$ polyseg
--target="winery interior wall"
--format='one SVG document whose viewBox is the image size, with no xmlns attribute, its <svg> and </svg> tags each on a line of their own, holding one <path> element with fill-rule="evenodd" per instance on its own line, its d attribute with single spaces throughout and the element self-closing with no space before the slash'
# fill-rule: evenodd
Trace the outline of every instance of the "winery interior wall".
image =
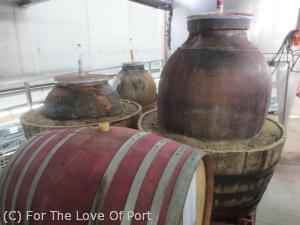
<svg viewBox="0 0 300 225">
<path fill-rule="evenodd" d="M 251 29 L 249 32 L 249 39 L 264 53 L 273 53 L 277 52 L 284 38 L 290 30 L 296 29 L 298 13 L 300 6 L 300 0 L 241 0 L 224 0 L 224 11 L 228 11 L 250 13 L 254 15 Z M 215 11 L 216 0 L 199 1 L 195 0 L 191 1 L 183 0 L 177 0 L 178 6 L 174 12 L 174 18 L 172 32 L 172 52 L 186 40 L 188 34 L 186 24 L 186 17 L 191 14 L 200 13 L 211 12 Z"/>
<path fill-rule="evenodd" d="M 162 58 L 163 12 L 159 10 L 123 0 L 52 0 L 27 7 L 12 6 L 12 0 L 0 0 L 0 80 L 7 80 L 21 79 L 25 77 L 44 74 L 46 73 L 72 71 L 77 69 L 77 58 L 82 53 L 86 69 L 92 69 L 118 65 L 129 60 L 129 39 L 132 38 L 133 45 L 136 50 L 136 59 L 145 61 L 150 60 L 158 60 Z"/>
</svg>

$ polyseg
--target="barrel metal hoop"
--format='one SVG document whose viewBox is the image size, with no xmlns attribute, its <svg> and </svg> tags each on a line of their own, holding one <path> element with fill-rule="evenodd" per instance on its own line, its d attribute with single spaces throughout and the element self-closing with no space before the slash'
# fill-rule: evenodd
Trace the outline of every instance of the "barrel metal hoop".
<svg viewBox="0 0 300 225">
<path fill-rule="evenodd" d="M 0 189 L 1 194 L 1 198 L 2 202 L 0 211 L 3 216 L 4 214 L 5 204 L 8 187 L 14 174 L 15 168 L 14 166 L 20 163 L 20 162 L 24 156 L 30 149 L 30 148 L 45 136 L 54 131 L 48 131 L 40 135 L 35 136 L 30 139 L 32 141 L 28 141 L 26 145 L 25 145 L 19 150 L 17 150 L 21 153 L 15 153 L 14 157 L 10 160 L 9 164 L 7 165 L 3 174 L 2 173 L 1 182 L 1 191 Z M 1 218 L 0 220 L 2 220 L 2 216 L 0 218 Z"/>
<path fill-rule="evenodd" d="M 65 130 L 60 130 L 60 131 L 56 133 L 49 138 L 38 147 L 30 157 L 23 168 L 19 177 L 18 178 L 16 185 L 13 191 L 13 195 L 11 205 L 11 211 L 14 211 L 15 209 L 16 203 L 21 186 L 24 178 L 33 162 L 40 153 L 41 152 L 43 151 L 44 147 L 48 145 L 52 140 L 64 131 Z M 14 224 L 14 221 L 11 222 Z"/>
<path fill-rule="evenodd" d="M 43 137 L 41 136 L 33 136 L 30 141 L 28 141 L 22 146 L 17 151 L 10 160 L 8 164 L 6 166 L 1 176 L 0 183 L 0 194 L 2 193 L 3 189 L 4 182 L 9 174 L 10 169 L 14 166 L 12 165 L 16 163 L 15 162 L 20 160 L 20 158 L 22 158 L 26 151 L 39 140 Z M 20 154 L 17 154 L 17 152 L 20 152 Z M 7 183 L 6 181 L 5 183 Z"/>
<path fill-rule="evenodd" d="M 150 211 L 152 219 L 147 222 L 147 225 L 156 225 L 158 221 L 163 201 L 167 187 L 171 179 L 176 167 L 182 156 L 189 148 L 189 147 L 185 145 L 180 145 L 176 150 L 171 157 L 164 170 L 157 187 L 152 203 Z"/>
<path fill-rule="evenodd" d="M 246 204 L 235 206 L 226 206 L 214 207 L 213 210 L 213 214 L 215 214 L 215 212 L 220 212 L 222 214 L 230 213 L 234 214 L 234 212 L 239 211 L 251 211 L 255 209 L 258 203 L 259 203 L 263 196 L 263 194 L 262 194 L 257 198 L 256 198 L 252 201 Z"/>
<path fill-rule="evenodd" d="M 126 204 L 124 210 L 124 215 L 129 215 L 127 213 L 134 210 L 140 189 L 150 166 L 157 154 L 170 140 L 168 139 L 162 138 L 164 139 L 159 140 L 149 151 L 145 157 L 137 172 L 128 195 Z M 127 216 L 123 216 L 122 218 L 121 225 L 130 225 L 131 223 L 131 219 L 133 218 Z"/>
<path fill-rule="evenodd" d="M 181 213 L 184 207 L 185 202 L 189 187 L 191 182 L 197 166 L 200 160 L 204 157 L 204 153 L 198 151 L 194 151 L 188 158 L 185 162 L 183 167 L 178 177 L 172 197 L 168 209 L 166 220 L 166 225 L 170 225 L 179 224 L 179 222 L 181 217 Z"/>
<path fill-rule="evenodd" d="M 215 174 L 215 184 L 219 184 L 217 183 L 220 182 L 223 184 L 225 183 L 226 184 L 238 181 L 241 182 L 249 182 L 249 180 L 254 180 L 252 181 L 258 180 L 262 178 L 266 177 L 273 173 L 274 170 L 276 165 L 277 165 L 278 161 L 276 161 L 272 166 L 265 170 L 259 172 L 255 172 L 247 174 L 231 175 L 223 175 Z"/>
<path fill-rule="evenodd" d="M 20 147 L 11 159 L 5 168 L 1 176 L 0 183 L 0 190 L 2 193 L 4 181 L 6 178 L 10 170 L 16 162 L 18 163 L 23 156 L 27 151 L 33 145 L 43 137 L 47 134 L 50 133 L 50 130 L 46 132 L 45 133 L 34 136 L 27 140 L 25 144 Z M 20 152 L 20 154 L 17 154 L 17 152 Z"/>
<path fill-rule="evenodd" d="M 73 132 L 67 135 L 54 146 L 43 161 L 36 173 L 30 187 L 29 192 L 27 197 L 26 202 L 24 213 L 24 218 L 26 218 L 26 211 L 27 213 L 30 209 L 31 210 L 33 198 L 37 188 L 39 182 L 43 174 L 52 158 L 53 158 L 59 149 L 68 141 L 77 135 L 83 130 L 86 130 L 86 128 L 78 128 Z M 26 219 L 24 219 L 24 225 L 29 225 L 29 221 Z"/>
<path fill-rule="evenodd" d="M 107 168 L 101 180 L 96 193 L 95 196 L 91 209 L 91 213 L 97 213 L 101 211 L 103 207 L 104 201 L 114 176 L 119 166 L 119 165 L 123 159 L 133 146 L 140 140 L 147 135 L 149 135 L 149 133 L 145 132 L 141 132 L 132 136 L 122 145 L 114 156 Z M 88 222 L 88 225 L 93 225 L 101 223 L 99 222 L 101 221 L 96 221 L 91 218 Z"/>
<path fill-rule="evenodd" d="M 217 200 L 217 199 L 224 200 L 232 200 L 230 199 L 241 197 L 254 195 L 255 193 L 259 193 L 263 190 L 266 190 L 267 187 L 270 179 L 272 178 L 272 175 L 269 176 L 271 177 L 268 177 L 266 184 L 263 185 L 258 188 L 241 192 L 231 193 L 218 193 L 214 192 L 214 199 Z"/>
</svg>

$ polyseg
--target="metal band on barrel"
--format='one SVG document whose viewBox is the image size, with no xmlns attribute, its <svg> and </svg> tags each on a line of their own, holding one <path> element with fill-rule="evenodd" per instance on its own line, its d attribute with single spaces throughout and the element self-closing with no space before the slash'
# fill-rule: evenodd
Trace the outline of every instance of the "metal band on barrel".
<svg viewBox="0 0 300 225">
<path fill-rule="evenodd" d="M 28 142 L 28 144 L 24 146 L 19 150 L 20 154 L 15 153 L 14 157 L 10 160 L 9 164 L 7 165 L 3 174 L 2 173 L 1 182 L 1 198 L 2 202 L 0 212 L 1 210 L 1 215 L 3 215 L 4 214 L 5 202 L 8 189 L 9 186 L 15 170 L 14 166 L 20 163 L 20 162 L 24 156 L 30 149 L 31 147 L 44 137 L 44 136 L 53 131 L 49 131 L 41 135 L 36 136 L 31 139 L 31 142 Z M 2 216 L 0 217 L 2 221 Z"/>
<path fill-rule="evenodd" d="M 36 191 L 36 189 L 40 180 L 41 177 L 48 165 L 51 160 L 59 149 L 69 140 L 78 134 L 83 130 L 86 128 L 80 128 L 71 133 L 66 136 L 53 147 L 44 160 L 37 171 L 30 187 L 28 196 L 27 197 L 26 204 L 24 212 L 25 216 L 24 218 L 26 218 L 26 211 L 27 213 L 31 209 L 33 197 Z M 25 219 L 24 220 L 24 225 L 29 225 L 29 221 Z"/>
<path fill-rule="evenodd" d="M 174 171 L 179 162 L 181 157 L 189 148 L 188 146 L 182 145 L 178 147 L 170 159 L 161 177 L 157 188 L 153 199 L 150 211 L 151 215 L 151 220 L 147 221 L 147 225 L 156 225 L 158 221 L 163 201 L 165 194 L 165 192 L 170 181 Z"/>
<path fill-rule="evenodd" d="M 3 190 L 3 186 L 2 188 L 5 178 L 6 180 L 7 173 L 11 167 L 14 162 L 15 162 L 18 157 L 18 156 L 17 152 L 21 152 L 22 155 L 24 150 L 25 149 L 29 147 L 29 145 L 32 146 L 32 142 L 36 143 L 42 136 L 35 136 L 31 138 L 31 140 L 26 141 L 26 143 L 24 145 L 20 146 L 20 148 L 16 150 L 15 154 L 13 155 L 7 164 L 5 168 L 2 173 L 0 180 L 0 190 Z"/>
<path fill-rule="evenodd" d="M 26 163 L 19 177 L 18 176 L 18 180 L 13 192 L 13 196 L 11 206 L 11 211 L 14 211 L 15 209 L 17 199 L 21 186 L 22 183 L 25 176 L 28 171 L 28 170 L 32 163 L 38 155 L 44 148 L 44 147 L 48 145 L 48 143 L 54 139 L 58 135 L 64 131 L 65 130 L 60 130 L 60 131 L 56 133 L 49 138 L 44 142 L 35 150 Z M 15 221 L 12 221 L 12 223 L 13 225 Z"/>
<path fill-rule="evenodd" d="M 161 149 L 162 147 L 166 145 L 169 141 L 168 139 L 161 139 L 150 149 L 139 168 L 132 184 L 131 187 L 127 200 L 124 210 L 124 215 L 127 215 L 128 212 L 133 211 L 135 207 L 139 192 L 145 177 L 152 162 L 157 154 Z M 129 225 L 131 224 L 131 220 L 132 219 L 127 216 L 123 216 L 122 218 L 121 225 Z"/>
<path fill-rule="evenodd" d="M 168 209 L 166 220 L 166 225 L 170 225 L 179 224 L 179 223 L 184 206 L 189 187 L 196 169 L 199 162 L 203 157 L 205 154 L 203 153 L 198 151 L 194 151 L 188 158 L 185 162 L 183 167 L 178 177 L 172 197 Z"/>
<path fill-rule="evenodd" d="M 11 172 L 10 169 L 12 168 L 13 164 L 17 163 L 18 164 L 27 151 L 38 141 L 43 137 L 51 131 L 49 131 L 42 135 L 33 136 L 30 140 L 29 140 L 22 146 L 16 152 L 9 162 L 6 166 L 1 176 L 0 183 L 0 189 L 2 193 L 4 181 L 9 173 Z M 17 152 L 20 152 L 20 154 L 17 154 Z M 7 183 L 6 181 L 5 183 Z"/>
<path fill-rule="evenodd" d="M 96 193 L 91 210 L 91 213 L 97 213 L 101 211 L 103 206 L 106 195 L 109 188 L 111 184 L 113 178 L 122 160 L 132 147 L 132 146 L 145 136 L 149 134 L 145 132 L 141 132 L 136 134 L 132 136 L 122 145 L 114 156 L 107 168 L 104 174 Z M 88 223 L 88 225 L 94 225 L 99 223 L 101 221 L 97 221 L 90 219 Z"/>
</svg>

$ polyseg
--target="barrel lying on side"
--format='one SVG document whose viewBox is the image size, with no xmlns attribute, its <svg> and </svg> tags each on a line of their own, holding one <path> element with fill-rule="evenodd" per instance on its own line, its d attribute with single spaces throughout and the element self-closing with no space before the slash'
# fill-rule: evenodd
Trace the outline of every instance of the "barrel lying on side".
<svg viewBox="0 0 300 225">
<path fill-rule="evenodd" d="M 213 178 L 210 158 L 201 151 L 195 151 L 191 148 L 174 141 L 149 133 L 136 131 L 132 129 L 112 127 L 109 132 L 101 132 L 96 128 L 80 128 L 56 129 L 35 136 L 24 146 L 18 152 L 7 167 L 1 178 L 0 212 L 2 216 L 6 210 L 19 210 L 21 217 L 21 224 L 53 224 L 51 225 L 66 224 L 66 221 L 59 221 L 48 212 L 52 210 L 68 213 L 72 215 L 70 224 L 97 224 L 101 223 L 106 225 L 115 224 L 144 224 L 153 225 L 158 224 L 179 225 L 181 222 L 186 225 L 209 225 L 212 203 Z M 95 221 L 91 217 L 85 221 L 76 220 L 85 213 L 101 213 L 104 217 Z M 40 213 L 45 212 L 44 220 L 34 220 L 30 215 L 30 211 Z M 134 212 L 134 217 L 129 216 L 117 217 L 117 213 L 124 211 L 124 215 L 133 215 L 129 212 Z M 4 222 L 5 218 L 1 217 L 3 224 L 14 224 L 10 221 Z"/>
</svg>

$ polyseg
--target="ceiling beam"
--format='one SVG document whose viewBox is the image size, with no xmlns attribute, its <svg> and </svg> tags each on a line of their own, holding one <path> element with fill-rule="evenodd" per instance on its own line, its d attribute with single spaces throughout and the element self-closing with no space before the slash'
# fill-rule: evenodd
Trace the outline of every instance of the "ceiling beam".
<svg viewBox="0 0 300 225">
<path fill-rule="evenodd" d="M 28 6 L 34 4 L 40 3 L 46 1 L 50 1 L 48 0 L 17 0 L 17 4 L 20 6 Z"/>
<path fill-rule="evenodd" d="M 170 10 L 172 9 L 172 5 L 169 0 L 128 0 L 130 1 L 142 4 L 148 6 L 164 10 Z"/>
</svg>

